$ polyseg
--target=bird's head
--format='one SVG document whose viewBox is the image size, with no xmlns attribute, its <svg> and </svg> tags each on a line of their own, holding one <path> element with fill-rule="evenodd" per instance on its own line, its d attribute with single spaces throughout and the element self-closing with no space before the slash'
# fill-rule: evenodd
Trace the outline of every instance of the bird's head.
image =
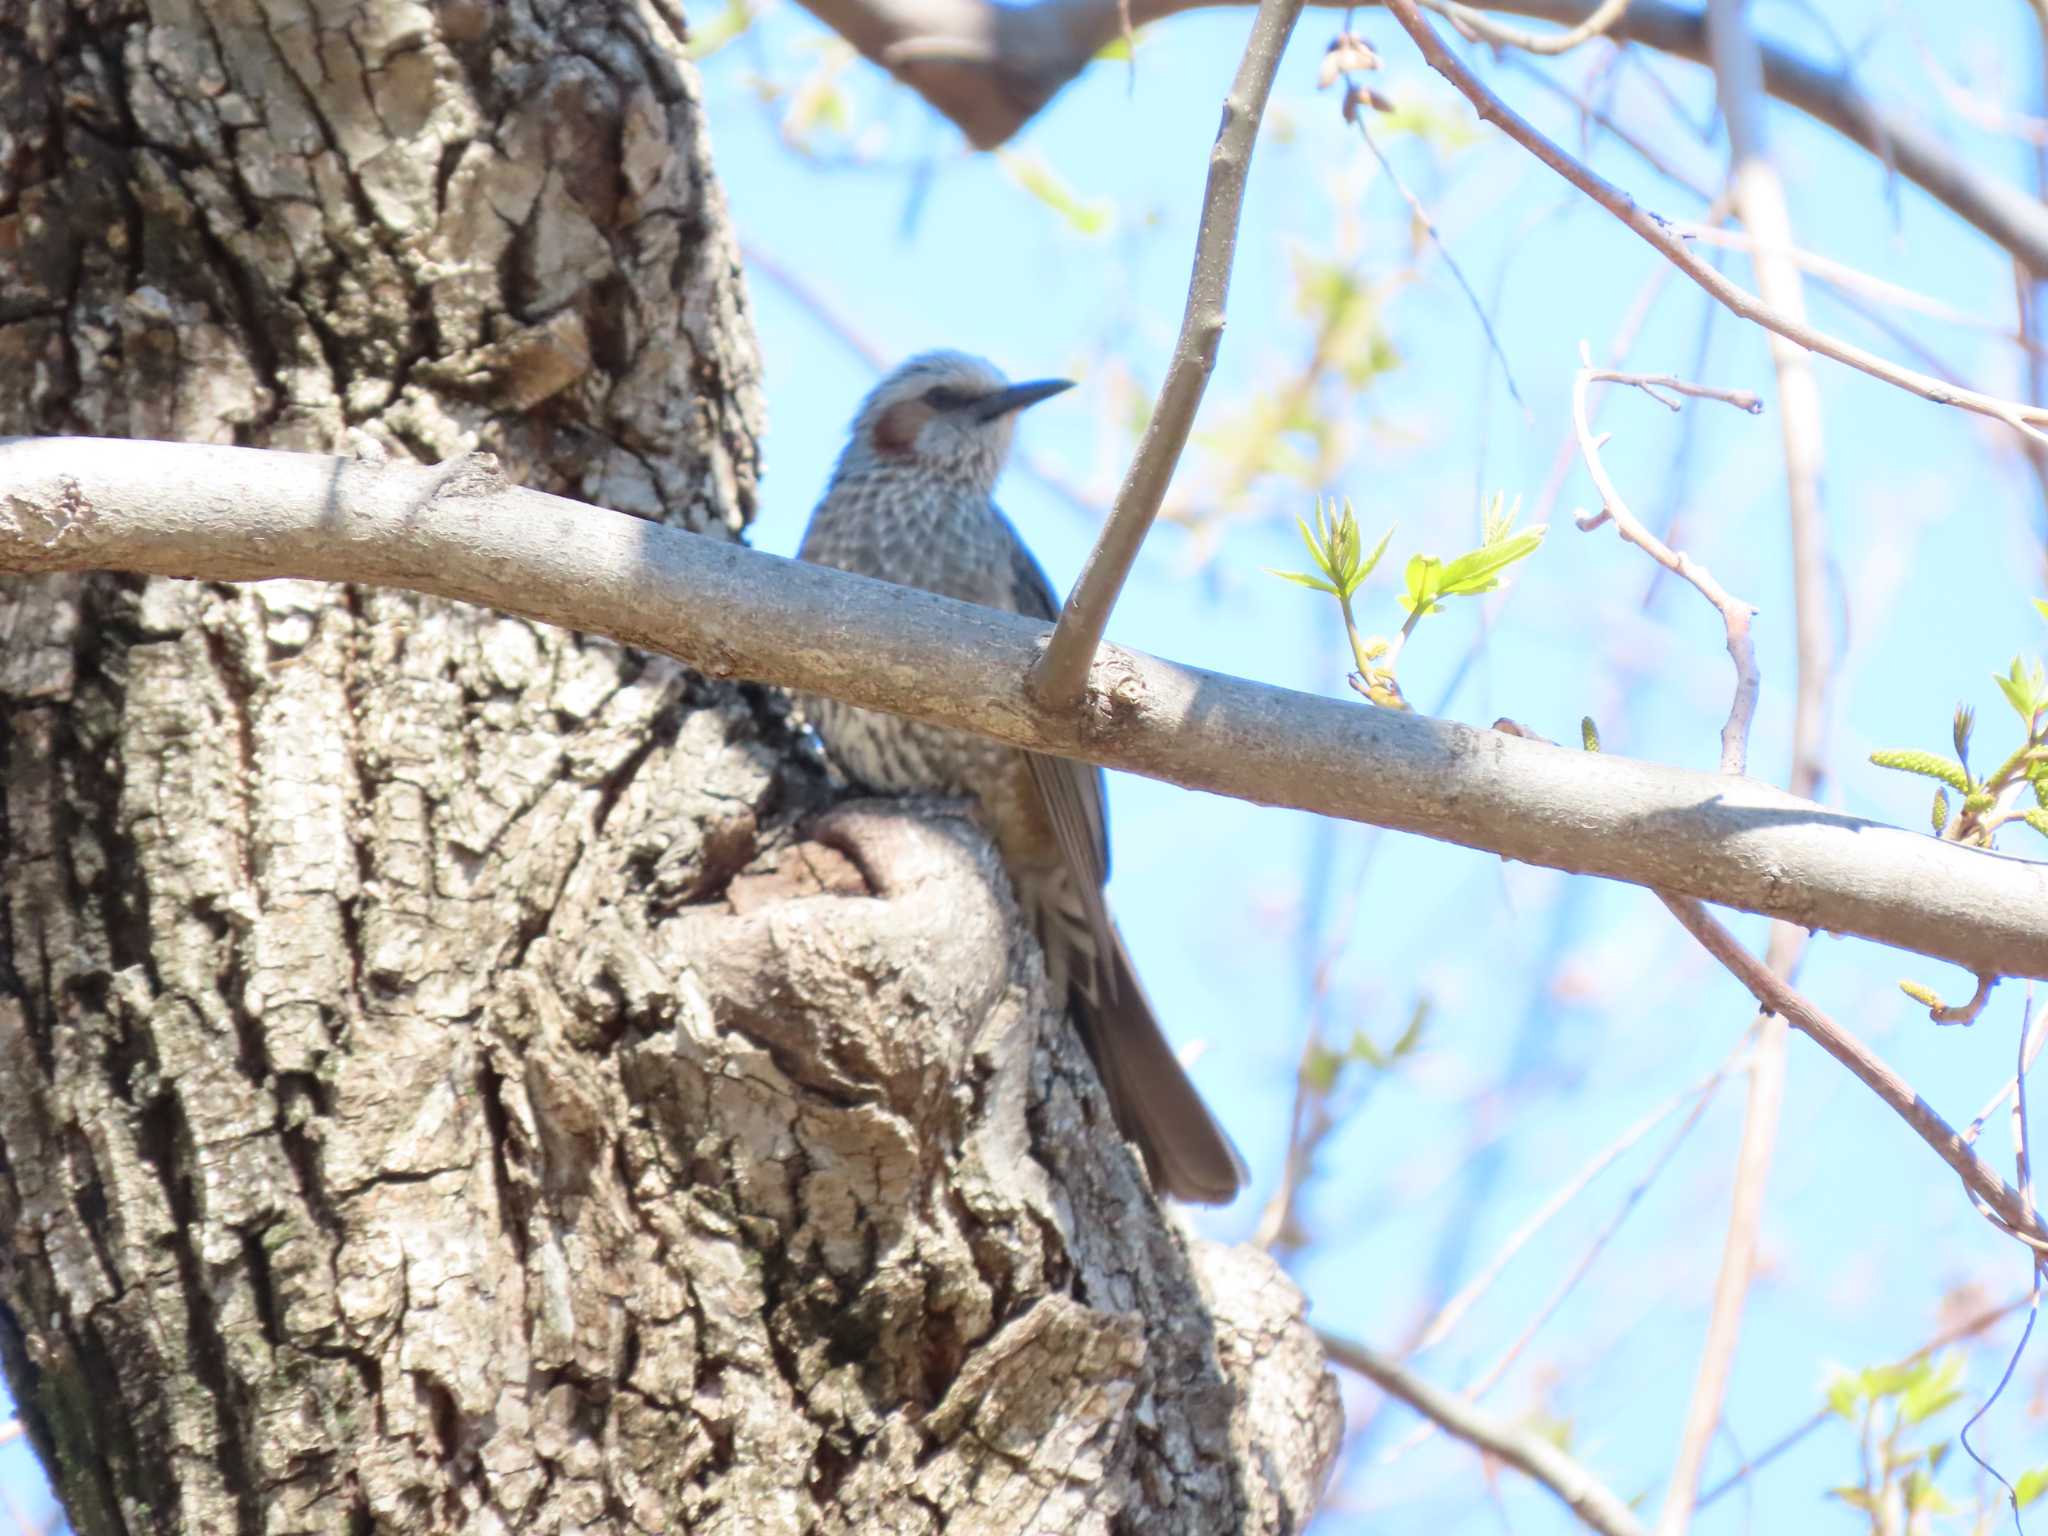
<svg viewBox="0 0 2048 1536">
<path fill-rule="evenodd" d="M 1071 381 L 1054 379 L 1012 384 L 987 361 L 962 353 L 940 350 L 912 357 L 881 381 L 865 400 L 853 424 L 854 447 L 879 464 L 921 469 L 966 481 L 985 491 L 992 488 L 1010 448 L 1016 412 L 1072 387 Z"/>
</svg>

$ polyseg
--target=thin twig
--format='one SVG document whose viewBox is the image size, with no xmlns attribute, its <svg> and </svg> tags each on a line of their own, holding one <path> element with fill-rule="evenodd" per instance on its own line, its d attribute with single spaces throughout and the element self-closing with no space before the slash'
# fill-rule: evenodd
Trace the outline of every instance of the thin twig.
<svg viewBox="0 0 2048 1536">
<path fill-rule="evenodd" d="M 2031 1256 L 2032 1286 L 2028 1322 L 2010 1354 L 2000 1379 L 1987 1399 L 1970 1417 L 1959 1433 L 1959 1440 L 1971 1460 L 2003 1486 L 2012 1504 L 2015 1528 L 2024 1536 L 2019 1520 L 2018 1494 L 2012 1483 L 1971 1445 L 1970 1432 L 2003 1395 L 2022 1359 L 2038 1318 L 2044 1281 L 2048 1281 L 2048 1252 L 2038 1251 Z M 2031 1207 L 2033 1190 L 2027 1138 L 2027 1086 L 2030 1026 L 2033 1013 L 2034 991 L 2031 981 L 2027 987 L 2020 1028 L 2013 1123 L 2017 1177 L 2020 1195 Z"/>
<path fill-rule="evenodd" d="M 1629 1188 L 1618 1206 L 1542 1304 L 1538 1307 L 1508 1346 L 1458 1393 L 1461 1401 L 1476 1403 L 1495 1387 L 1575 1290 L 1701 1121 L 1724 1074 L 1718 1072 L 1695 1096 L 1687 1115 L 1642 1174 Z M 1387 1467 L 1428 1438 L 1429 1426 L 1425 1425 L 1379 1459 L 1378 1466 Z M 1750 1048 L 1746 1040 L 1738 1051 Z"/>
<path fill-rule="evenodd" d="M 1644 1529 L 1630 1508 L 1583 1466 L 1539 1433 L 1503 1422 L 1414 1374 L 1395 1360 L 1354 1341 L 1318 1329 L 1318 1336 L 1330 1360 L 1367 1378 L 1456 1437 L 1496 1457 L 1543 1484 L 1600 1536 L 1644 1536 Z"/>
<path fill-rule="evenodd" d="M 1319 1019 L 1312 1019 L 1297 1066 L 1295 1094 L 1281 1178 L 1262 1211 L 1249 1242 L 1267 1250 L 1298 1247 L 1303 1240 L 1296 1209 L 1300 1190 L 1311 1172 L 1323 1143 L 1339 1123 L 1327 1107 L 1331 1091 L 1312 1080 L 1316 1055 L 1324 1049 Z M 1316 990 L 1319 998 L 1327 991 L 1333 954 L 1317 967 Z"/>
<path fill-rule="evenodd" d="M 1597 1153 L 1525 1220 L 1470 1282 L 1444 1304 L 1422 1330 L 1408 1354 L 1422 1353 L 1443 1341 L 1498 1278 L 1518 1252 L 1598 1178 L 1611 1164 L 1691 1100 L 1706 1101 L 1748 1048 L 1746 1041 L 1705 1078 L 1676 1094 L 1636 1122 Z"/>
<path fill-rule="evenodd" d="M 1511 53 L 1506 61 L 1517 73 L 1568 102 L 1581 114 L 1582 120 L 1596 124 L 1633 153 L 1655 172 L 1705 203 L 1714 201 L 1714 192 L 1666 157 L 1662 151 L 1629 129 L 1609 112 L 1523 57 Z"/>
<path fill-rule="evenodd" d="M 1922 40 L 1916 38 L 1915 45 L 1922 65 L 1946 105 L 1960 117 L 1985 132 L 2016 139 L 2036 149 L 2048 147 L 2048 120 L 1998 107 L 1994 102 L 1988 87 L 1970 88 L 1950 75 Z"/>
<path fill-rule="evenodd" d="M 2001 322 L 1967 312 L 1911 288 L 1801 247 L 1786 247 L 1772 252 L 1835 289 L 1858 294 L 1893 309 L 1914 312 L 1956 327 L 1993 336 L 2033 353 L 2042 351 L 2040 345 Z M 1674 221 L 1674 229 L 1685 239 L 1738 251 L 1755 258 L 1762 243 L 1752 234 L 1705 223 Z"/>
<path fill-rule="evenodd" d="M 1767 1009 L 1779 1014 L 1847 1068 L 1937 1153 L 1955 1172 L 1999 1228 L 2034 1250 L 2048 1254 L 2048 1224 L 1908 1083 L 1850 1033 L 1759 962 L 1695 899 L 1660 891 L 1659 896 L 1678 919 Z"/>
<path fill-rule="evenodd" d="M 1031 679 L 1031 690 L 1047 707 L 1070 708 L 1079 702 L 1112 610 L 1172 479 L 1220 347 L 1239 217 L 1260 122 L 1278 64 L 1304 0 L 1261 0 L 1237 74 L 1224 103 L 1223 121 L 1213 148 L 1183 321 L 1161 390 L 1106 522 Z"/>
<path fill-rule="evenodd" d="M 1976 1116 L 1964 1134 L 1965 1142 L 1973 1143 L 1991 1116 L 2017 1093 L 2020 1079 L 2017 1074 L 2013 1079 L 2009 1079 Z M 2048 1042 L 2048 1010 L 2043 1010 L 2036 1018 L 2032 1033 L 2021 1058 L 2021 1071 L 2028 1069 Z"/>
<path fill-rule="evenodd" d="M 1590 351 L 1582 343 L 1583 366 L 1574 379 L 1573 418 L 1582 455 L 1603 503 L 1599 513 L 1577 518 L 1579 528 L 1589 531 L 1612 519 L 1621 538 L 1644 550 L 1661 565 L 1693 584 L 1721 613 L 1726 630 L 1728 649 L 1736 671 L 1736 686 L 1729 716 L 1721 734 L 1721 768 L 1724 773 L 1740 774 L 1745 771 L 1748 733 L 1761 681 L 1749 632 L 1754 608 L 1730 595 L 1703 566 L 1664 544 L 1629 509 L 1606 470 L 1598 449 L 1605 438 L 1593 435 L 1586 396 L 1597 371 L 1591 366 Z M 1637 382 L 1633 376 L 1608 375 L 1621 382 Z M 1712 395 L 1739 404 L 1728 391 Z M 1687 392 L 1708 393 L 1703 386 L 1687 386 Z"/>
<path fill-rule="evenodd" d="M 1610 1243 L 1702 1119 L 1719 1085 L 1719 1080 L 1701 1094 L 1653 1162 L 1631 1186 L 1604 1227 L 1589 1242 L 1574 1265 L 1500 1356 L 1469 1387 L 1470 1396 L 1481 1396 L 1493 1388 L 1532 1341 L 1540 1328 L 1559 1310 Z"/>
<path fill-rule="evenodd" d="M 1695 256 L 1669 222 L 1638 206 L 1633 198 L 1569 155 L 1515 112 L 1449 52 L 1417 9 L 1417 0 L 1383 0 L 1387 8 L 1414 39 L 1428 62 L 1470 99 L 1482 119 L 1494 123 L 1554 171 L 1588 195 L 1734 313 L 1807 348 L 1937 404 L 1952 405 L 2000 420 L 2033 438 L 2048 443 L 2048 436 L 2034 424 L 2048 422 L 2048 409 L 1952 386 L 1938 378 L 1909 369 L 1779 312 Z"/>
<path fill-rule="evenodd" d="M 1623 18 L 1630 0 L 1601 0 L 1600 4 L 1580 22 L 1561 33 L 1536 33 L 1498 23 L 1476 9 L 1450 0 L 1422 0 L 1426 6 L 1456 24 L 1469 38 L 1495 47 L 1510 48 L 1541 56 L 1559 56 L 1606 32 Z"/>
<path fill-rule="evenodd" d="M 1485 307 L 1468 281 L 1423 203 L 1402 179 L 1369 131 L 1361 98 L 1353 91 L 1347 90 L 1346 112 L 1381 168 L 1408 204 L 1412 215 L 1429 236 L 1477 316 L 1491 351 L 1498 362 L 1510 396 L 1528 417 L 1529 409 L 1516 384 L 1509 361 Z"/>
<path fill-rule="evenodd" d="M 1595 369 L 1590 376 L 1590 382 L 1604 382 L 1633 387 L 1651 395 L 1676 413 L 1681 408 L 1678 402 L 1666 399 L 1658 392 L 1664 391 L 1725 403 L 1752 415 L 1761 414 L 1764 404 L 1754 392 L 1706 385 L 1665 374 L 1642 374 Z"/>
<path fill-rule="evenodd" d="M 1702 1472 L 1721 1417 L 1755 1265 L 1769 1173 L 1780 1123 L 1787 1068 L 1787 1025 L 1769 1010 L 1760 1018 L 1726 1233 L 1701 1355 L 1657 1526 L 1659 1536 L 1686 1536 Z M 1825 691 L 1829 665 L 1826 630 L 1823 532 L 1819 501 L 1823 427 L 1818 389 L 1809 355 L 1774 334 L 1769 348 L 1778 386 L 1794 576 L 1797 671 L 1791 786 L 1810 795 L 1819 784 Z M 1787 256 L 1795 240 L 1783 186 L 1769 153 L 1764 115 L 1762 53 L 1749 22 L 1746 0 L 1708 0 L 1707 15 L 1711 62 L 1730 147 L 1730 178 L 1738 216 L 1755 242 L 1752 261 L 1761 300 L 1796 323 L 1806 323 L 1806 305 L 1799 269 Z M 1770 973 L 1789 986 L 1806 942 L 1804 931 L 1782 922 L 1773 926 L 1765 957 Z"/>
</svg>

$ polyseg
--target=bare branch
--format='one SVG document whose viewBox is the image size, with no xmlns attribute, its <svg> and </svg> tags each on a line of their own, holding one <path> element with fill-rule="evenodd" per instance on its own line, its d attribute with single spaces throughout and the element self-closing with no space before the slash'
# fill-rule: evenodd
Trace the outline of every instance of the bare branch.
<svg viewBox="0 0 2048 1536">
<path fill-rule="evenodd" d="M 2014 1079 L 2009 1079 L 1976 1116 L 1962 1138 L 1967 1142 L 1974 1142 L 1991 1115 L 2018 1093 L 2019 1081 L 2017 1074 Z M 2043 1010 L 2037 1017 L 2030 1036 L 2025 1043 L 2021 1058 L 2020 1072 L 2028 1071 L 2048 1040 L 2048 1010 Z M 1989 991 L 1980 984 L 1980 996 Z"/>
<path fill-rule="evenodd" d="M 1666 905 L 1687 929 L 1737 977 L 1766 1010 L 1779 1014 L 1851 1071 L 1955 1170 L 1971 1195 L 2005 1231 L 2038 1252 L 2048 1252 L 2048 1229 L 2037 1212 L 1898 1074 L 1849 1033 L 1746 951 L 1695 899 L 1660 892 Z"/>
<path fill-rule="evenodd" d="M 1102 532 L 1069 596 L 1032 681 L 1033 692 L 1047 705 L 1071 707 L 1079 701 L 1113 607 L 1170 484 L 1220 347 L 1240 212 L 1260 122 L 1278 64 L 1304 0 L 1261 0 L 1237 74 L 1223 105 L 1222 122 L 1212 151 L 1183 321 L 1161 389 Z"/>
<path fill-rule="evenodd" d="M 1682 1536 L 1688 1528 L 1703 1464 L 1720 1420 L 1758 1245 L 1767 1183 L 1781 1113 L 1786 1071 L 1786 1027 L 1783 1019 L 1768 1011 L 1757 1022 L 1757 1045 L 1750 1064 L 1743 1130 L 1738 1149 L 1728 1220 L 1699 1366 L 1689 1397 L 1678 1450 L 1657 1527 L 1658 1536 Z M 1771 959 L 1773 975 L 1791 970 L 1801 941 L 1798 931 L 1781 924 L 1774 927 Z"/>
<path fill-rule="evenodd" d="M 1644 1529 L 1626 1504 L 1554 1443 L 1533 1431 L 1509 1425 L 1412 1373 L 1400 1363 L 1350 1339 L 1318 1329 L 1318 1335 L 1330 1360 L 1367 1378 L 1455 1436 L 1504 1461 L 1547 1487 L 1593 1530 L 1605 1536 L 1644 1536 Z"/>
<path fill-rule="evenodd" d="M 1734 313 L 1798 344 L 1937 404 L 1952 405 L 2000 420 L 2034 439 L 2048 441 L 2035 423 L 2048 422 L 2048 409 L 1956 387 L 1824 333 L 1772 307 L 1694 255 L 1670 223 L 1638 206 L 1633 198 L 1572 157 L 1517 114 L 1447 50 L 1417 9 L 1416 0 L 1383 0 L 1390 11 L 1415 40 L 1428 62 L 1467 96 L 1483 119 L 1495 124 L 1563 178 L 1587 194 Z"/>
<path fill-rule="evenodd" d="M 1533 418 L 1515 382 L 1511 366 L 1485 306 L 1478 297 L 1422 201 L 1407 185 L 1370 132 L 1360 94 L 1350 86 L 1348 74 L 1344 109 L 1383 172 L 1407 203 L 1414 219 L 1429 236 L 1474 312 L 1490 349 L 1498 362 L 1509 394 L 1533 424 Z"/>
<path fill-rule="evenodd" d="M 1574 378 L 1573 417 L 1581 451 L 1603 503 L 1600 512 L 1575 520 L 1587 532 L 1612 519 L 1621 538 L 1645 551 L 1658 563 L 1693 584 L 1722 615 L 1727 635 L 1727 645 L 1736 673 L 1736 687 L 1727 722 L 1721 733 L 1721 766 L 1723 773 L 1740 774 L 1745 770 L 1748 735 L 1761 682 L 1749 630 L 1754 608 L 1729 594 L 1705 568 L 1664 544 L 1631 512 L 1606 470 L 1598 449 L 1605 438 L 1593 435 L 1588 409 L 1588 387 L 1598 378 L 1655 390 L 1640 376 L 1604 372 L 1591 368 L 1590 352 L 1582 345 L 1583 366 Z M 1724 399 L 1748 411 L 1752 407 L 1739 391 L 1721 391 L 1656 376 L 1651 383 L 1710 398 Z"/>
<path fill-rule="evenodd" d="M 1129 25 L 1142 27 L 1187 11 L 1241 3 L 1237 0 L 1130 0 L 1127 19 L 1116 0 L 1040 0 L 1027 4 L 1000 4 L 993 0 L 802 0 L 808 10 L 959 126 L 976 148 L 988 149 L 1007 141 Z M 1764 50 L 1766 88 L 1772 96 L 1818 120 L 1914 182 L 2035 271 L 2048 273 L 2048 208 L 2027 193 L 1989 174 L 1917 122 L 1871 103 L 1840 70 L 1769 45 Z M 1634 0 L 1606 34 L 1701 64 L 1708 50 L 1703 13 L 1673 0 Z M 1600 10 L 1605 0 L 1500 0 L 1483 8 L 1576 28 Z M 1344 0 L 1318 0 L 1340 9 Z"/>
<path fill-rule="evenodd" d="M 1109 646 L 1097 661 L 1083 712 L 1047 710 L 1025 688 L 1046 625 L 919 591 L 792 561 L 505 484 L 488 458 L 434 468 L 202 445 L 93 439 L 0 440 L 0 573 L 117 569 L 226 581 L 287 577 L 372 582 L 458 599 L 667 653 L 713 675 L 774 683 L 1208 791 L 1409 831 L 1531 863 L 1683 893 L 2010 976 L 2048 976 L 2048 867 L 1845 815 L 1760 783 L 1519 740 L 1502 733 L 1265 686 Z"/>
<path fill-rule="evenodd" d="M 1773 252 L 1836 290 L 1861 296 L 1887 307 L 1918 313 L 1950 325 L 1997 337 L 2034 354 L 2044 349 L 2010 325 L 1962 310 L 1911 288 L 1801 247 L 1782 247 Z M 1756 256 L 1762 244 L 1753 234 L 1725 229 L 1713 224 L 1674 221 L 1674 228 L 1683 238 Z"/>
<path fill-rule="evenodd" d="M 1691 1091 L 1692 1103 L 1685 1117 L 1643 1173 L 1633 1183 L 1609 1219 L 1582 1250 L 1579 1257 L 1506 1348 L 1459 1392 L 1460 1401 L 1476 1402 L 1496 1386 L 1544 1326 L 1560 1310 L 1611 1243 L 1652 1185 L 1659 1179 L 1703 1117 L 1722 1078 L 1732 1065 L 1732 1058 L 1699 1088 Z M 1380 1459 L 1380 1466 L 1388 1465 L 1428 1437 L 1429 1427 L 1425 1426 Z M 1749 1042 L 1745 1039 L 1734 1054 L 1748 1054 Z M 1427 1346 L 1418 1341 L 1415 1353 Z"/>
<path fill-rule="evenodd" d="M 1534 33 L 1495 22 L 1478 9 L 1449 0 L 1424 0 L 1428 7 L 1450 20 L 1471 38 L 1495 47 L 1506 47 L 1541 56 L 1554 56 L 1566 53 L 1595 37 L 1604 35 L 1624 18 L 1630 0 L 1602 0 L 1585 18 L 1561 33 Z"/>
<path fill-rule="evenodd" d="M 1781 1115 L 1787 1064 L 1786 1022 L 1767 1008 L 1752 1065 L 1729 1218 L 1705 1339 L 1658 1525 L 1658 1536 L 1686 1536 L 1701 1476 L 1721 1415 L 1754 1269 L 1767 1185 Z M 1810 356 L 1775 334 L 1769 348 L 1778 386 L 1794 573 L 1797 668 L 1791 789 L 1810 796 L 1817 789 L 1829 653 L 1826 634 L 1824 550 L 1819 488 L 1823 433 L 1819 393 Z M 1800 271 L 1791 258 L 1795 241 L 1783 185 L 1768 151 L 1764 113 L 1762 53 L 1749 23 L 1746 0 L 1707 0 L 1711 59 L 1731 153 L 1730 181 L 1738 215 L 1755 243 L 1752 259 L 1762 301 L 1796 323 L 1806 322 L 1806 306 Z M 1790 984 L 1806 939 L 1800 931 L 1779 923 L 1773 927 L 1766 955 L 1771 974 Z"/>
<path fill-rule="evenodd" d="M 1705 1078 L 1669 1098 L 1604 1147 L 1523 1222 L 1472 1280 L 1438 1310 L 1418 1335 L 1410 1353 L 1424 1352 L 1443 1341 L 1502 1273 L 1514 1256 L 1612 1163 L 1690 1101 L 1702 1107 L 1750 1048 L 1745 1041 Z"/>
<path fill-rule="evenodd" d="M 1752 415 L 1761 414 L 1763 402 L 1754 392 L 1707 385 L 1665 374 L 1643 374 L 1594 369 L 1589 376 L 1590 382 L 1613 383 L 1636 388 L 1648 394 L 1675 412 L 1680 409 L 1679 403 L 1664 398 L 1660 391 L 1667 391 L 1692 397 L 1725 403 Z"/>
</svg>

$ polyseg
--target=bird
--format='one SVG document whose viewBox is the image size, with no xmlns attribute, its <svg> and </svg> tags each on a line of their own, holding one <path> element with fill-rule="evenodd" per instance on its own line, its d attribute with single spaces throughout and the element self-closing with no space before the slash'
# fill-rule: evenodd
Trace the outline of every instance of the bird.
<svg viewBox="0 0 2048 1536">
<path fill-rule="evenodd" d="M 1107 1093 L 1117 1127 L 1139 1150 L 1156 1191 L 1190 1203 L 1227 1204 L 1247 1181 L 1244 1162 L 1191 1083 L 1161 1029 L 1105 901 L 1109 854 L 1104 776 L 1099 768 L 828 699 L 811 699 L 804 710 L 831 759 L 859 787 L 879 795 L 921 794 L 978 801 L 1026 919 L 1038 935 L 1053 996 L 1067 1004 Z M 1012 383 L 988 361 L 957 351 L 932 351 L 909 358 L 880 381 L 863 401 L 798 552 L 802 560 L 1049 621 L 1059 606 L 1043 570 L 991 496 L 1010 449 L 1017 414 L 1072 387 L 1063 378 Z"/>
</svg>

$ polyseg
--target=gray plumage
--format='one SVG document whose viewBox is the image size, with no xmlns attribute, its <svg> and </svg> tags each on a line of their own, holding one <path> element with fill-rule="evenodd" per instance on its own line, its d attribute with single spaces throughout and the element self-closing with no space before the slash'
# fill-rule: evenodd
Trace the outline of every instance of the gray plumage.
<svg viewBox="0 0 2048 1536">
<path fill-rule="evenodd" d="M 817 698 L 805 706 L 830 753 L 851 779 L 874 792 L 972 795 L 981 802 L 1026 917 L 1039 935 L 1055 996 L 1067 997 L 1123 1132 L 1139 1147 L 1156 1187 L 1178 1198 L 1212 1204 L 1231 1200 L 1246 1179 L 1242 1162 L 1190 1083 L 1158 1026 L 1104 901 L 1109 859 L 1103 779 L 1100 769 Z M 1010 447 L 1016 411 L 1069 387 L 1063 380 L 1011 386 L 990 364 L 962 353 L 932 352 L 910 359 L 868 395 L 801 546 L 801 559 L 1051 621 L 1059 606 L 1041 569 L 990 496 Z"/>
</svg>

